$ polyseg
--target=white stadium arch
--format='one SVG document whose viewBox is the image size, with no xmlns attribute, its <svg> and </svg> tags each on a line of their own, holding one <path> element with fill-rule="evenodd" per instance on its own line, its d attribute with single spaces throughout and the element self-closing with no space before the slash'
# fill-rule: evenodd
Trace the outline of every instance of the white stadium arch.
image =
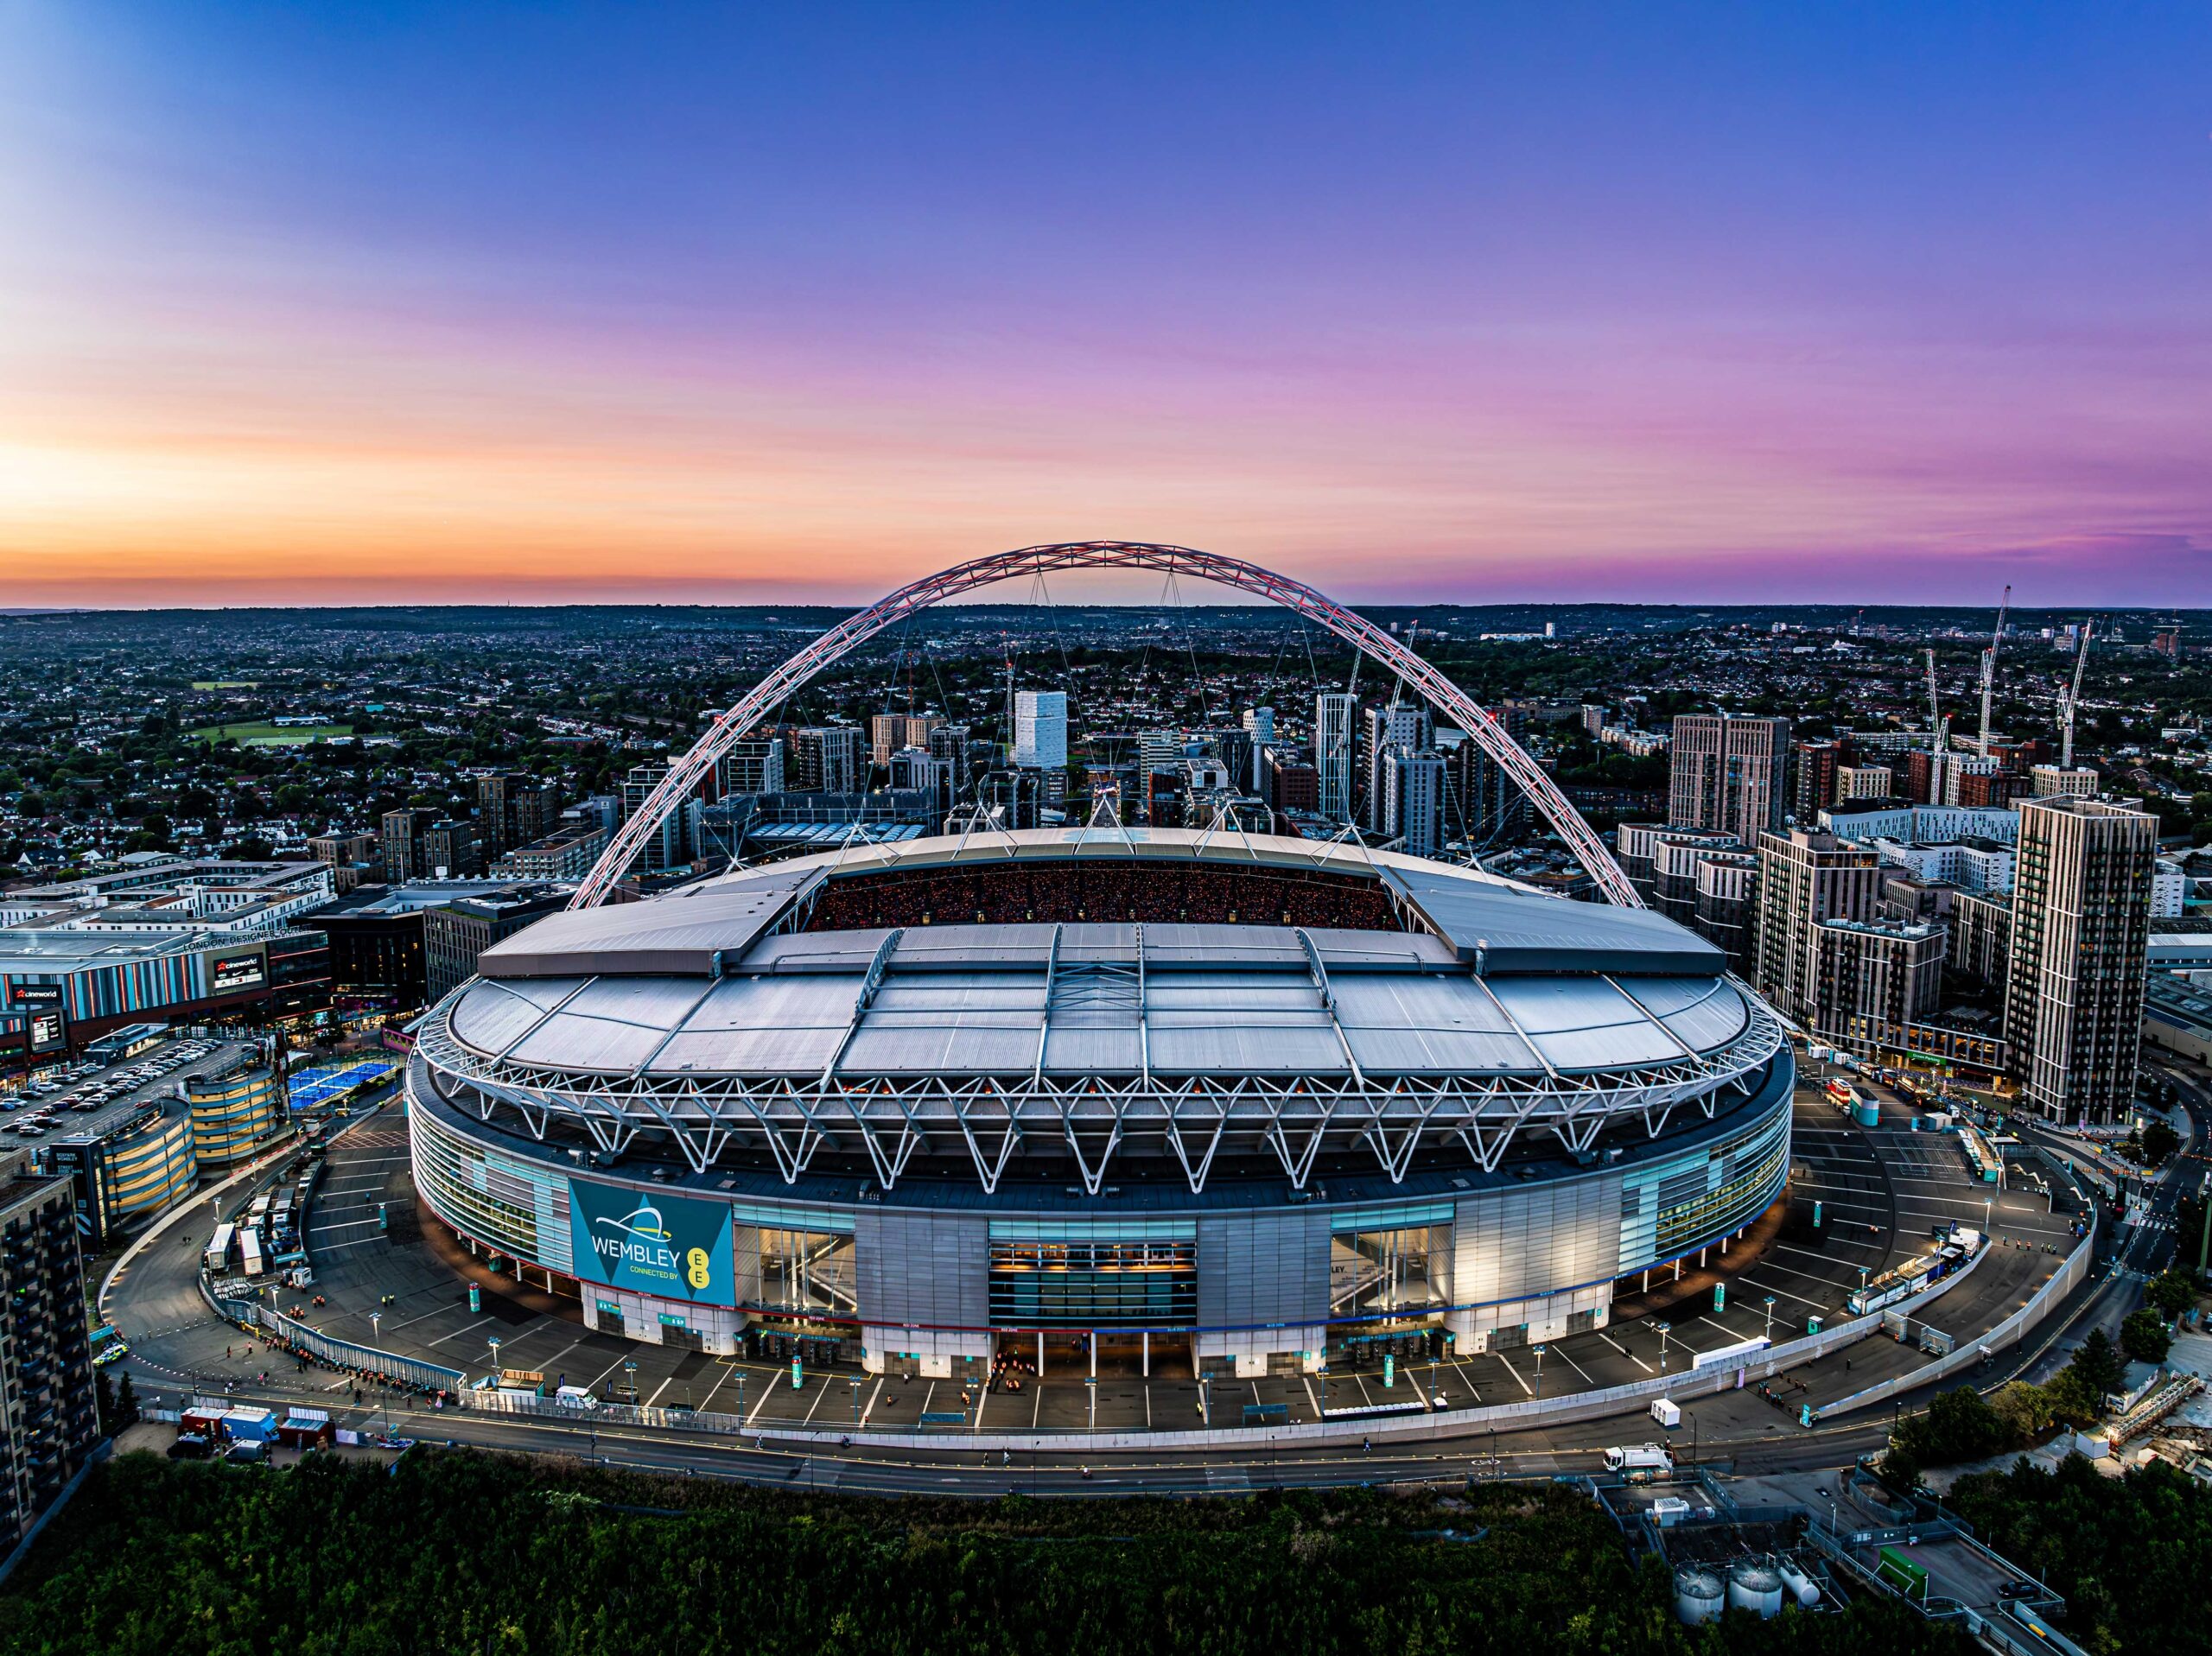
<svg viewBox="0 0 2212 1656">
<path fill-rule="evenodd" d="M 1467 733 L 1510 777 L 1570 848 L 1610 902 L 1639 909 L 1643 902 L 1605 846 L 1528 752 L 1480 705 L 1391 635 L 1307 585 L 1229 556 L 1170 545 L 1102 541 L 1033 546 L 976 558 L 910 584 L 850 616 L 781 665 L 726 711 L 672 767 L 636 812 L 621 825 L 571 901 L 571 909 L 601 904 L 665 816 L 696 790 L 712 765 L 774 708 L 825 668 L 885 628 L 947 600 L 1007 580 L 1072 568 L 1113 568 L 1150 569 L 1204 580 L 1271 600 L 1319 624 L 1378 661 Z"/>
</svg>

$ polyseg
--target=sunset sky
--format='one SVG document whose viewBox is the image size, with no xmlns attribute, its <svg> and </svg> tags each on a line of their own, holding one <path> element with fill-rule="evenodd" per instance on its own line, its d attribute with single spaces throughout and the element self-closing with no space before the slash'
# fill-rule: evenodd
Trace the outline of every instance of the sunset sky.
<svg viewBox="0 0 2212 1656">
<path fill-rule="evenodd" d="M 844 5 L 124 3 L 0 0 L 0 606 L 862 599 L 945 563 L 1008 546 L 1097 536 L 1176 541 L 1279 566 L 1351 600 L 1955 600 L 2212 605 L 2212 7 L 2196 4 Z"/>
</svg>

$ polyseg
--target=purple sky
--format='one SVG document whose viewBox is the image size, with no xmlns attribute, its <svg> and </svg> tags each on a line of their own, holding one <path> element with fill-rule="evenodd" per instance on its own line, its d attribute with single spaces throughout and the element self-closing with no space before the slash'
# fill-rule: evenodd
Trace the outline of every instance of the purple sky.
<svg viewBox="0 0 2212 1656">
<path fill-rule="evenodd" d="M 1278 566 L 1353 600 L 1990 600 L 2008 579 L 2024 605 L 2212 604 L 2212 11 L 2200 5 L 880 7 L 16 4 L 0 9 L 0 603 L 863 599 L 936 566 L 1008 545 L 1108 536 L 1192 543 Z"/>
</svg>

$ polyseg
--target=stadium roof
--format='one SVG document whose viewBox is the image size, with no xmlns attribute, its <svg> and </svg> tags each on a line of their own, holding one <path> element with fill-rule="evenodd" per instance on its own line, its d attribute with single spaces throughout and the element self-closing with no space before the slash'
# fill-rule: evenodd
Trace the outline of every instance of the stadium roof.
<svg viewBox="0 0 2212 1656">
<path fill-rule="evenodd" d="M 575 973 L 706 976 L 747 968 L 746 952 L 797 914 L 803 901 L 829 878 L 899 868 L 979 867 L 1068 859 L 1208 863 L 1287 871 L 1314 870 L 1378 881 L 1459 960 L 1486 976 L 1592 972 L 1716 975 L 1726 969 L 1723 952 L 1662 917 L 1640 910 L 1566 901 L 1477 871 L 1423 860 L 1294 838 L 1166 829 L 1077 828 L 938 838 L 788 860 L 687 887 L 649 902 L 570 911 L 539 923 L 484 951 L 477 968 L 486 978 L 527 978 Z"/>
</svg>

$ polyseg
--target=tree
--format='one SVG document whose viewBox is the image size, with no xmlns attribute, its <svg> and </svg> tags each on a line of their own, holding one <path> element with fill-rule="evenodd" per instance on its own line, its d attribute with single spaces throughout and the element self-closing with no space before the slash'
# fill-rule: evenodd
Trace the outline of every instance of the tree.
<svg viewBox="0 0 2212 1656">
<path fill-rule="evenodd" d="M 1968 1384 L 1936 1395 L 1925 1413 L 1903 1422 L 1893 1440 L 1916 1468 L 1987 1458 L 2018 1443 L 2024 1439 L 2007 1416 L 1992 1406 Z"/>
<path fill-rule="evenodd" d="M 2196 1291 L 2189 1272 L 2177 1266 L 2171 1267 L 2145 1286 L 2145 1301 L 2171 1322 L 2195 1305 Z"/>
<path fill-rule="evenodd" d="M 2162 1164 L 2178 1150 L 2181 1141 L 2177 1131 L 2164 1120 L 2153 1118 L 2142 1131 L 2140 1140 L 2143 1163 L 2148 1167 L 2155 1168 Z"/>
<path fill-rule="evenodd" d="M 2093 1328 L 2069 1364 L 2068 1372 L 2074 1374 L 2101 1399 L 2104 1394 L 2120 1391 L 2124 1379 L 2124 1364 L 2120 1355 L 2101 1328 Z"/>
<path fill-rule="evenodd" d="M 2171 1344 L 2171 1337 L 2164 1322 L 2155 1310 L 2145 1307 L 2133 1312 L 2123 1321 L 2120 1343 L 2126 1355 L 2134 1361 L 2154 1364 L 2163 1361 Z"/>
</svg>

